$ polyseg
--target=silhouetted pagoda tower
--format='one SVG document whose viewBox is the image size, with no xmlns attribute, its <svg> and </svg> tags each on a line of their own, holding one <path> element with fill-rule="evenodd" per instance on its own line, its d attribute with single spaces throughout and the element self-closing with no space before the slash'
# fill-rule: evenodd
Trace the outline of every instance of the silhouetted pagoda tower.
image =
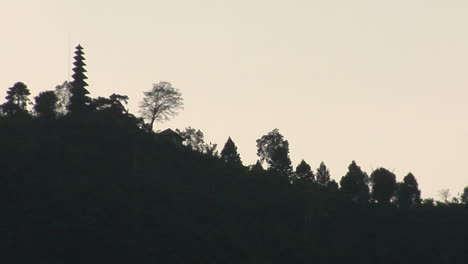
<svg viewBox="0 0 468 264">
<path fill-rule="evenodd" d="M 89 104 L 90 99 L 86 95 L 90 93 L 85 87 L 89 85 L 85 81 L 87 78 L 85 74 L 86 70 L 83 67 L 87 65 L 84 62 L 85 58 L 83 57 L 84 53 L 80 44 L 76 48 L 74 60 L 75 60 L 73 64 L 75 66 L 72 70 L 74 72 L 72 76 L 73 79 L 71 83 L 72 87 L 70 91 L 71 93 L 70 102 L 68 108 L 71 114 L 77 114 L 85 112 Z"/>
</svg>

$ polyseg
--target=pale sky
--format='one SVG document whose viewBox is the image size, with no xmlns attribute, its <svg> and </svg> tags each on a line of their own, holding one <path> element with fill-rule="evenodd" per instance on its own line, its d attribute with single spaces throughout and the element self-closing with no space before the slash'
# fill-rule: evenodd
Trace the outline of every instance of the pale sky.
<svg viewBox="0 0 468 264">
<path fill-rule="evenodd" d="M 68 78 L 73 48 L 79 43 L 84 46 L 91 96 L 96 97 L 118 93 L 130 96 L 130 109 L 136 115 L 143 92 L 161 80 L 169 81 L 182 92 L 186 108 L 172 121 L 155 125 L 155 129 L 193 127 L 203 130 L 206 138 L 222 148 L 229 135 L 237 145 L 244 165 L 256 162 L 256 140 L 276 127 L 289 140 L 291 158 L 295 167 L 303 158 L 315 169 L 323 160 L 337 181 L 346 173 L 348 166 L 353 159 L 368 173 L 380 166 L 394 171 L 399 181 L 411 171 L 419 182 L 424 197 L 438 198 L 437 191 L 449 187 L 454 195 L 468 185 L 468 103 L 468 0 L 398 0 L 388 1 L 366 0 L 330 0 L 324 1 L 302 0 L 131 0 L 13 0 L 0 2 L 0 87 L 2 102 L 7 89 L 19 80 L 26 83 L 35 97 L 39 91 L 50 90 Z"/>
</svg>

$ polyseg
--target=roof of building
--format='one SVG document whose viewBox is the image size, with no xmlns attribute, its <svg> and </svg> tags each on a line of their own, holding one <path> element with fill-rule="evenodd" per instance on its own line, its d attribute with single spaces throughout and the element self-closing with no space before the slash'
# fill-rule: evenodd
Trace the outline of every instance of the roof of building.
<svg viewBox="0 0 468 264">
<path fill-rule="evenodd" d="M 183 138 L 176 132 L 169 128 L 163 131 L 158 133 L 157 135 L 160 136 L 174 136 L 179 138 L 183 140 Z"/>
</svg>

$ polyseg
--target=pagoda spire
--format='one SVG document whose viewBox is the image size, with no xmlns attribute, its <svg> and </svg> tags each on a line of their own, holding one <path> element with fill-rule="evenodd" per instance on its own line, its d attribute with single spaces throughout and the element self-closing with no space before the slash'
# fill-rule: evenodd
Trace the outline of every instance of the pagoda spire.
<svg viewBox="0 0 468 264">
<path fill-rule="evenodd" d="M 83 48 L 80 44 L 76 48 L 73 65 L 75 66 L 72 70 L 73 72 L 71 86 L 71 95 L 70 99 L 69 110 L 72 114 L 84 112 L 88 105 L 90 100 L 86 95 L 90 93 L 86 88 L 88 85 L 86 81 L 87 78 L 85 74 L 87 72 L 84 66 L 86 66 L 85 62 Z"/>
</svg>

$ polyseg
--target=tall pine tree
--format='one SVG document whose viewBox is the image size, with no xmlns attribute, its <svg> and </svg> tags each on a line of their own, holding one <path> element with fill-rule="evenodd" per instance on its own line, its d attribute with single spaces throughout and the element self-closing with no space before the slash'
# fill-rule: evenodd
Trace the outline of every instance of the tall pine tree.
<svg viewBox="0 0 468 264">
<path fill-rule="evenodd" d="M 85 112 L 89 106 L 90 99 L 87 95 L 90 93 L 85 87 L 89 86 L 85 81 L 87 78 L 85 74 L 86 70 L 84 68 L 86 65 L 84 61 L 86 59 L 82 56 L 84 55 L 83 49 L 80 44 L 76 48 L 75 55 L 74 59 L 75 59 L 73 71 L 74 73 L 72 76 L 73 80 L 71 83 L 71 95 L 69 104 L 68 109 L 71 114 L 81 114 Z"/>
<path fill-rule="evenodd" d="M 330 172 L 326 165 L 322 161 L 316 171 L 316 180 L 318 184 L 318 187 L 322 190 L 331 191 L 333 192 L 338 191 L 338 185 L 335 180 L 331 179 L 330 174 Z"/>
<path fill-rule="evenodd" d="M 221 152 L 221 159 L 225 161 L 228 165 L 237 166 L 241 166 L 242 164 L 239 153 L 238 154 L 237 148 L 235 144 L 230 137 L 229 137 L 223 148 Z"/>
<path fill-rule="evenodd" d="M 321 162 L 319 166 L 319 168 L 317 168 L 316 176 L 317 182 L 320 186 L 325 187 L 327 186 L 330 181 L 330 174 L 329 170 L 324 163 L 325 162 Z"/>
</svg>

